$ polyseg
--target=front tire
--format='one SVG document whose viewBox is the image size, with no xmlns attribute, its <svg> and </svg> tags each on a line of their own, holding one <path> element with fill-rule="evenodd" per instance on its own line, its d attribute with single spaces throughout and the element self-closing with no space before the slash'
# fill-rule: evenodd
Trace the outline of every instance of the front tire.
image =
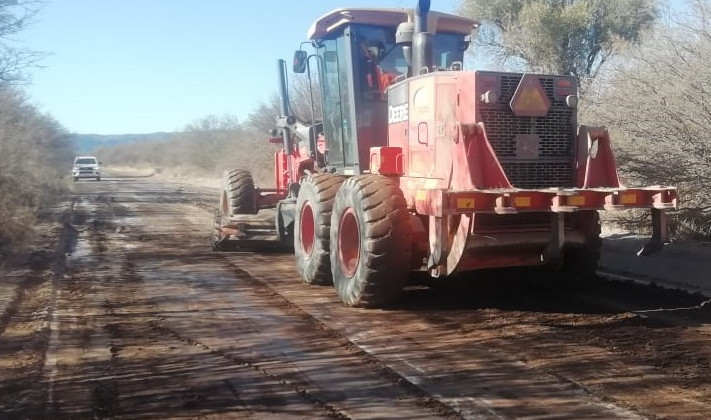
<svg viewBox="0 0 711 420">
<path fill-rule="evenodd" d="M 312 173 L 302 180 L 297 199 L 294 215 L 294 250 L 297 269 L 303 281 L 309 284 L 325 285 L 332 283 L 329 254 L 330 248 L 330 241 L 331 215 L 334 199 L 343 179 L 342 177 L 328 173 Z"/>
<path fill-rule="evenodd" d="M 399 297 L 409 278 L 412 248 L 412 230 L 405 200 L 396 180 L 378 175 L 362 175 L 350 178 L 343 183 L 336 197 L 331 220 L 331 251 L 330 256 L 333 281 L 339 296 L 346 305 L 357 307 L 380 307 L 390 304 Z"/>
<path fill-rule="evenodd" d="M 223 172 L 223 186 L 220 201 L 220 209 L 223 215 L 230 216 L 240 214 L 256 214 L 257 212 L 255 189 L 253 178 L 249 171 L 238 169 L 234 169 Z"/>
</svg>

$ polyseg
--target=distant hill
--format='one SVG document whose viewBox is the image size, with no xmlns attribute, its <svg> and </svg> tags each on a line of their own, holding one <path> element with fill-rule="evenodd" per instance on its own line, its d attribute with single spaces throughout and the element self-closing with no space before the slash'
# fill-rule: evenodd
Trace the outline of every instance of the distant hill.
<svg viewBox="0 0 711 420">
<path fill-rule="evenodd" d="M 77 154 L 88 153 L 99 147 L 110 146 L 127 143 L 138 142 L 150 142 L 167 140 L 176 135 L 178 133 L 158 132 L 157 133 L 139 134 L 126 134 L 110 135 L 88 134 L 72 134 L 70 137 L 74 145 L 74 148 Z"/>
</svg>

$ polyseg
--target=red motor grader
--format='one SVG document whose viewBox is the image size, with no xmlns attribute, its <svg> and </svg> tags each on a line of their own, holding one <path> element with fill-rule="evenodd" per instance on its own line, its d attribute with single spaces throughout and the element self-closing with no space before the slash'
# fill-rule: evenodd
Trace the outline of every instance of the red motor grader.
<svg viewBox="0 0 711 420">
<path fill-rule="evenodd" d="M 283 149 L 275 154 L 275 189 L 256 189 L 248 171 L 227 171 L 212 242 L 216 250 L 235 240 L 245 244 L 270 234 L 282 242 L 293 244 L 297 270 L 305 283 L 333 284 L 345 305 L 368 307 L 387 305 L 399 296 L 412 271 L 425 271 L 435 278 L 484 268 L 549 265 L 573 278 L 594 275 L 601 249 L 599 210 L 651 208 L 653 236 L 640 254 L 647 254 L 660 249 L 667 238 L 665 211 L 676 207 L 677 189 L 664 186 L 626 188 L 619 180 L 607 129 L 577 125 L 577 82 L 574 76 L 463 70 L 464 53 L 478 22 L 464 17 L 429 11 L 429 1 L 420 0 L 415 9 L 337 9 L 316 20 L 307 33 L 315 52 L 296 51 L 293 71 L 317 75 L 323 118 L 305 125 L 291 115 L 286 87 L 286 64 L 280 59 L 281 114 L 277 124 Z M 266 220 L 260 214 L 268 212 L 274 216 Z"/>
</svg>

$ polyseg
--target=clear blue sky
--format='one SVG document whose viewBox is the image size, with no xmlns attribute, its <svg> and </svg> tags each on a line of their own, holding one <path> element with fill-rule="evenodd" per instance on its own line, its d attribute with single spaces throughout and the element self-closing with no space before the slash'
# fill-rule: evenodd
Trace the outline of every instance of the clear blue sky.
<svg viewBox="0 0 711 420">
<path fill-rule="evenodd" d="M 341 7 L 414 7 L 416 0 L 331 0 L 327 1 L 243 0 L 50 0 L 39 16 L 36 23 L 17 37 L 26 47 L 52 54 L 41 63 L 45 68 L 33 71 L 33 82 L 27 89 L 29 97 L 42 111 L 51 115 L 71 132 L 105 134 L 140 133 L 181 130 L 186 125 L 209 114 L 233 115 L 244 121 L 249 113 L 276 91 L 276 58 L 289 60 L 315 19 L 333 9 Z M 432 10 L 451 12 L 460 4 L 460 0 L 432 0 Z"/>
</svg>

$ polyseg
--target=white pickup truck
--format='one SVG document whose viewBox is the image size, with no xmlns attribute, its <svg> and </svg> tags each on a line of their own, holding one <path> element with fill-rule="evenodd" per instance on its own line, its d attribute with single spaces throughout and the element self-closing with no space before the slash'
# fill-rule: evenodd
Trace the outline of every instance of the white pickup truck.
<svg viewBox="0 0 711 420">
<path fill-rule="evenodd" d="M 79 156 L 75 158 L 72 171 L 73 180 L 77 181 L 81 178 L 92 178 L 97 181 L 101 181 L 100 162 L 95 156 Z"/>
</svg>

